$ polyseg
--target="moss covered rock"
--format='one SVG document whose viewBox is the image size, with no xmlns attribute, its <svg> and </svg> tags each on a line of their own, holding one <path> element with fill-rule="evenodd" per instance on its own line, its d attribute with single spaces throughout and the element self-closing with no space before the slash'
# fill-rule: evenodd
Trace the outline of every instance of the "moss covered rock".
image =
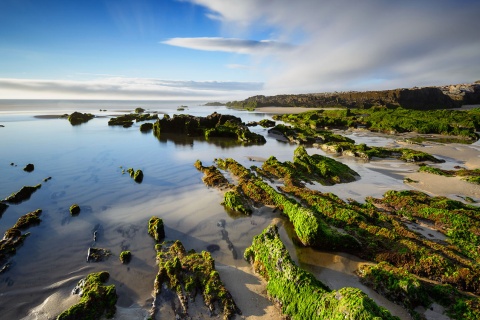
<svg viewBox="0 0 480 320">
<path fill-rule="evenodd" d="M 165 237 L 164 224 L 162 219 L 154 216 L 153 216 L 149 219 L 148 226 L 148 233 L 154 238 L 156 242 L 158 242 L 162 241 Z"/>
<path fill-rule="evenodd" d="M 135 170 L 132 168 L 128 168 L 127 171 L 129 173 L 130 177 L 134 179 L 135 182 L 140 183 L 142 182 L 144 177 L 143 172 L 142 170 L 138 169 L 139 170 Z"/>
<path fill-rule="evenodd" d="M 221 189 L 230 188 L 233 186 L 229 182 L 224 176 L 214 165 L 207 167 L 203 166 L 201 161 L 197 160 L 194 164 L 195 168 L 204 173 L 202 180 L 207 186 L 211 187 L 215 187 Z"/>
<path fill-rule="evenodd" d="M 375 304 L 375 302 L 359 289 L 347 287 L 335 291 L 331 290 L 311 274 L 296 266 L 278 235 L 277 226 L 269 226 L 259 235 L 254 237 L 252 244 L 245 252 L 245 259 L 251 263 L 256 271 L 268 282 L 267 291 L 270 298 L 280 304 L 283 313 L 294 319 L 395 319 L 399 319 L 391 315 L 389 311 Z"/>
<path fill-rule="evenodd" d="M 31 195 L 38 189 L 41 188 L 41 184 L 39 184 L 35 186 L 24 186 L 17 192 L 13 193 L 4 200 L 6 202 L 14 204 L 17 204 L 27 200 L 30 199 Z"/>
<path fill-rule="evenodd" d="M 26 214 L 20 217 L 17 221 L 13 228 L 23 230 L 29 228 L 30 226 L 37 225 L 41 222 L 40 216 L 42 212 L 41 208 L 36 210 L 34 211 Z"/>
<path fill-rule="evenodd" d="M 80 281 L 74 290 L 74 293 L 81 296 L 80 302 L 60 314 L 57 318 L 57 320 L 93 320 L 100 319 L 103 315 L 107 318 L 111 318 L 115 315 L 117 298 L 115 285 L 103 285 L 109 278 L 109 273 L 105 271 L 96 273 L 92 273 Z"/>
<path fill-rule="evenodd" d="M 30 163 L 26 165 L 23 169 L 23 170 L 27 172 L 31 172 L 34 171 L 34 165 Z"/>
<path fill-rule="evenodd" d="M 73 126 L 82 124 L 87 122 L 95 117 L 93 114 L 87 113 L 73 112 L 72 114 L 68 116 L 68 119 L 71 124 Z"/>
<path fill-rule="evenodd" d="M 78 215 L 80 213 L 81 209 L 78 204 L 72 204 L 69 209 L 70 213 L 73 217 L 73 215 Z"/>
<path fill-rule="evenodd" d="M 130 251 L 122 251 L 119 256 L 120 261 L 124 264 L 130 263 L 132 255 Z"/>
<path fill-rule="evenodd" d="M 167 289 L 175 292 L 180 301 L 183 311 L 180 315 L 182 317 L 188 317 L 188 301 L 195 298 L 198 294 L 202 296 L 205 304 L 211 314 L 222 313 L 224 320 L 230 319 L 236 314 L 241 314 L 233 299 L 221 280 L 219 274 L 215 269 L 215 263 L 209 252 L 205 251 L 197 253 L 193 250 L 187 252 L 180 241 L 168 244 L 156 245 L 159 270 L 155 282 L 155 296 L 160 295 L 164 289 L 162 285 L 166 283 Z"/>
</svg>

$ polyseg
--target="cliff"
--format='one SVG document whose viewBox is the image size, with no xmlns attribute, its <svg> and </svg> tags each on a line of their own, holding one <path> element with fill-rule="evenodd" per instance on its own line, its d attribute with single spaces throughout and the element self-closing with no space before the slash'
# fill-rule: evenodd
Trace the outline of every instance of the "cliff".
<svg viewBox="0 0 480 320">
<path fill-rule="evenodd" d="M 291 107 L 337 107 L 360 108 L 368 108 L 379 105 L 383 106 L 392 107 L 400 106 L 409 109 L 426 109 L 424 110 L 456 108 L 466 104 L 480 104 L 480 83 L 477 82 L 473 84 L 465 84 L 451 85 L 439 87 L 430 87 L 376 91 L 370 91 L 360 92 L 356 91 L 346 92 L 321 93 L 290 95 L 262 96 L 264 95 L 254 96 L 242 101 L 228 102 L 226 106 L 250 109 L 258 107 L 268 106 Z"/>
</svg>

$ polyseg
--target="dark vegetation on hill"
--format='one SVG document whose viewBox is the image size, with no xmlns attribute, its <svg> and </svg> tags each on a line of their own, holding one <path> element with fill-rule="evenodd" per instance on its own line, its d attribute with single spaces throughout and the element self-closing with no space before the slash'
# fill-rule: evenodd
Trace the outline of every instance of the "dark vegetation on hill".
<svg viewBox="0 0 480 320">
<path fill-rule="evenodd" d="M 357 91 L 345 92 L 280 95 L 272 96 L 265 96 L 261 95 L 250 97 L 242 101 L 234 101 L 226 103 L 227 107 L 242 108 L 251 110 L 257 107 L 273 106 L 284 107 L 335 107 L 358 108 L 369 108 L 374 106 L 399 107 L 410 109 L 420 109 L 425 110 L 455 108 L 467 104 L 480 104 L 480 83 L 470 84 L 454 85 L 439 87 L 431 87 L 387 90 L 358 92 Z"/>
</svg>

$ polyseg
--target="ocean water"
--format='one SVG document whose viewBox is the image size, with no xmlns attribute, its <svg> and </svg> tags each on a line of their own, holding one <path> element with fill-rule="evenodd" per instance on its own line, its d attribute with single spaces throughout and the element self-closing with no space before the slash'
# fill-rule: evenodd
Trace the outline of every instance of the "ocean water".
<svg viewBox="0 0 480 320">
<path fill-rule="evenodd" d="M 167 240 L 181 240 L 187 249 L 205 250 L 209 244 L 218 244 L 221 250 L 211 253 L 217 264 L 236 267 L 248 267 L 242 257 L 244 249 L 251 244 L 252 238 L 273 221 L 281 221 L 288 226 L 279 213 L 267 208 L 260 208 L 250 217 L 230 216 L 221 205 L 223 193 L 206 187 L 201 180 L 202 174 L 192 166 L 197 159 L 210 166 L 215 158 L 232 157 L 247 167 L 261 164 L 250 159 L 276 157 L 281 161 L 291 160 L 296 146 L 277 140 L 268 134 L 267 129 L 256 127 L 250 129 L 265 136 L 268 142 L 261 146 L 233 146 L 220 140 L 211 142 L 205 140 L 164 135 L 159 141 L 152 133 L 142 134 L 137 123 L 130 128 L 112 127 L 106 125 L 110 117 L 129 112 L 138 107 L 157 112 L 169 114 L 184 113 L 205 116 L 215 112 L 240 116 L 245 123 L 272 117 L 267 113 L 230 110 L 224 107 L 206 107 L 200 102 L 176 101 L 159 102 L 153 101 L 0 101 L 0 198 L 4 198 L 26 185 L 43 184 L 29 200 L 9 207 L 0 219 L 0 232 L 4 232 L 13 225 L 20 216 L 36 209 L 42 209 L 41 223 L 29 229 L 30 235 L 11 259 L 11 268 L 0 276 L 0 313 L 2 319 L 51 319 L 75 302 L 70 292 L 78 280 L 91 272 L 105 270 L 110 272 L 111 282 L 117 285 L 119 309 L 139 310 L 139 320 L 150 309 L 154 279 L 156 273 L 154 243 L 146 232 L 148 220 L 153 215 L 161 217 L 165 222 Z M 380 196 L 389 189 L 405 189 L 401 177 L 394 172 L 413 169 L 408 165 L 394 160 L 375 165 L 344 158 L 338 158 L 360 173 L 361 179 L 353 183 L 331 187 L 315 186 L 320 190 L 333 192 L 344 198 L 354 198 L 360 201 L 367 196 Z M 65 119 L 58 119 L 51 116 L 74 111 L 91 112 L 98 116 L 84 125 L 73 126 Z M 104 262 L 90 263 L 86 262 L 87 250 L 91 245 L 110 249 L 113 255 Z M 321 262 L 315 263 L 311 253 L 301 250 L 298 255 L 292 252 L 298 262 L 321 274 Z M 131 167 L 144 171 L 144 180 L 140 185 L 121 171 Z M 235 247 L 236 257 L 230 251 L 217 224 L 225 219 L 225 229 Z M 133 259 L 129 265 L 122 265 L 117 256 L 125 249 L 132 251 Z M 73 218 L 68 209 L 74 203 L 80 204 L 81 213 Z M 22 169 L 27 163 L 35 164 L 35 170 L 29 174 Z M 183 113 L 176 110 L 181 104 L 189 107 Z M 325 154 L 319 149 L 308 149 L 309 153 Z M 93 233 L 98 230 L 98 240 L 93 242 Z M 343 257 L 345 265 L 352 264 L 348 257 Z M 290 250 L 295 251 L 295 246 L 290 242 Z M 287 233 L 283 232 L 285 240 L 289 241 Z"/>
</svg>

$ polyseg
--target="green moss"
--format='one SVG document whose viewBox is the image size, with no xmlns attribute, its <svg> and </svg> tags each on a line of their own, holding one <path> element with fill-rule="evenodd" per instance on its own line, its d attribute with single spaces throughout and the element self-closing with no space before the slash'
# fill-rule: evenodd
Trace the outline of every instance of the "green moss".
<svg viewBox="0 0 480 320">
<path fill-rule="evenodd" d="M 134 121 L 137 122 L 141 122 L 151 120 L 158 120 L 158 116 L 157 114 L 153 114 L 151 115 L 147 113 L 129 113 L 131 114 L 127 114 L 120 116 L 112 118 L 108 121 L 108 125 L 111 126 L 122 126 L 126 128 L 130 127 L 132 126 Z"/>
<path fill-rule="evenodd" d="M 159 242 L 165 238 L 164 224 L 162 219 L 154 216 L 153 216 L 149 219 L 148 226 L 148 233 L 154 238 L 156 242 Z"/>
<path fill-rule="evenodd" d="M 100 319 L 103 315 L 107 318 L 111 318 L 115 315 L 117 298 L 116 290 L 114 285 L 105 286 L 104 283 L 109 279 L 109 273 L 105 271 L 89 274 L 85 279 L 81 280 L 77 286 L 81 296 L 80 302 L 70 308 L 62 313 L 57 318 L 57 320 L 75 320 L 79 319 L 86 320 L 93 320 Z"/>
<path fill-rule="evenodd" d="M 432 167 L 425 165 L 421 165 L 418 171 L 421 172 L 425 172 L 438 175 L 445 176 L 453 176 L 450 174 L 445 170 L 444 170 L 437 168 Z"/>
<path fill-rule="evenodd" d="M 124 264 L 128 264 L 131 260 L 132 255 L 130 251 L 122 251 L 119 256 L 120 261 Z"/>
<path fill-rule="evenodd" d="M 176 241 L 169 245 L 165 244 L 161 246 L 157 246 L 157 258 L 159 269 L 155 282 L 155 292 L 158 296 L 162 291 L 162 284 L 166 284 L 170 290 L 175 291 L 179 298 L 182 304 L 187 305 L 182 301 L 188 301 L 188 298 L 194 298 L 197 294 L 201 294 L 204 300 L 206 306 L 213 314 L 218 311 L 223 313 L 223 319 L 230 319 L 236 314 L 241 314 L 239 310 L 230 294 L 222 282 L 218 273 L 215 269 L 215 264 L 209 252 L 205 251 L 197 253 L 193 250 L 187 252 L 180 241 Z M 188 315 L 188 309 L 184 311 Z"/>
<path fill-rule="evenodd" d="M 74 215 L 78 215 L 80 213 L 81 209 L 78 204 L 73 204 L 71 205 L 69 210 L 72 216 Z"/>
<path fill-rule="evenodd" d="M 135 182 L 140 183 L 142 182 L 144 177 L 143 172 L 142 170 L 138 169 L 139 170 L 135 170 L 132 168 L 128 168 L 127 171 L 129 173 L 130 177 L 134 179 Z"/>
<path fill-rule="evenodd" d="M 251 263 L 256 271 L 267 280 L 267 291 L 270 298 L 280 303 L 283 313 L 294 319 L 399 319 L 390 314 L 386 309 L 378 306 L 365 294 L 357 288 L 343 288 L 337 291 L 332 291 L 313 276 L 295 265 L 279 237 L 277 227 L 270 226 L 259 235 L 254 237 L 252 244 L 245 252 L 245 259 Z"/>
<path fill-rule="evenodd" d="M 195 168 L 200 171 L 204 173 L 202 180 L 207 186 L 212 187 L 216 187 L 222 189 L 227 188 L 231 188 L 232 186 L 220 171 L 213 165 L 208 167 L 203 166 L 201 161 L 197 160 L 194 164 Z"/>
<path fill-rule="evenodd" d="M 224 196 L 224 200 L 223 204 L 226 208 L 236 212 L 239 212 L 245 215 L 250 215 L 252 214 L 252 210 L 246 201 L 245 202 L 245 197 L 241 194 L 241 190 L 238 189 L 240 188 L 235 188 L 235 189 L 225 192 Z"/>
</svg>

